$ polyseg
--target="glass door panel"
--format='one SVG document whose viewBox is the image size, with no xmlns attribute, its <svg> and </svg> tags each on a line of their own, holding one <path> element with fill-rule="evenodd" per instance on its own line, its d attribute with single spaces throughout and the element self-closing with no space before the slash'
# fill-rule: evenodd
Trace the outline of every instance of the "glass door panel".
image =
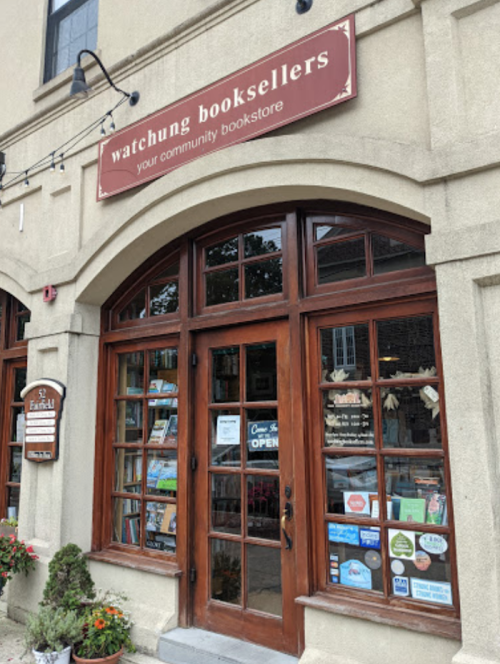
<svg viewBox="0 0 500 664">
<path fill-rule="evenodd" d="M 292 463 L 288 386 L 287 327 L 274 323 L 200 335 L 197 348 L 199 370 L 195 398 L 197 409 L 195 450 L 198 464 L 195 486 L 195 553 L 197 573 L 194 614 L 196 625 L 292 652 L 297 650 L 297 630 L 294 624 L 294 590 L 295 572 L 293 542 L 293 508 L 289 509 L 282 524 L 285 507 L 293 502 L 291 486 L 286 497 L 284 476 L 291 485 Z M 282 527 L 288 531 L 285 538 Z"/>
</svg>

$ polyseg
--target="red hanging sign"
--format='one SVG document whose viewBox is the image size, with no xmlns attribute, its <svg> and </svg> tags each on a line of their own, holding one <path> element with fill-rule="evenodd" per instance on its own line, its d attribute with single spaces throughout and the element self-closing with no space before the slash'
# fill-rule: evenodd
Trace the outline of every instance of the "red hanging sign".
<svg viewBox="0 0 500 664">
<path fill-rule="evenodd" d="M 97 199 L 102 200 L 157 178 L 185 164 L 216 151 L 248 140 L 355 97 L 357 93 L 355 58 L 355 38 L 354 15 L 350 15 L 200 91 L 146 118 L 100 142 Z"/>
</svg>

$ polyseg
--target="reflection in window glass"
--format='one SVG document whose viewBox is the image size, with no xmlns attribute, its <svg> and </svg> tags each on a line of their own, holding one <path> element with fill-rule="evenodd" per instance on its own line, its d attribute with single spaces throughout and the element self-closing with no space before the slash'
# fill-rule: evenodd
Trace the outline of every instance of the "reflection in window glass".
<svg viewBox="0 0 500 664">
<path fill-rule="evenodd" d="M 239 543 L 216 539 L 212 539 L 211 556 L 211 595 L 212 599 L 241 606 L 241 546 Z"/>
<path fill-rule="evenodd" d="M 247 545 L 246 549 L 247 555 L 248 601 L 248 608 L 282 617 L 281 557 L 281 549 L 253 545 Z"/>
<path fill-rule="evenodd" d="M 133 353 L 119 354 L 119 389 L 118 393 L 121 395 L 141 395 L 144 391 L 144 352 L 137 352 Z"/>
<path fill-rule="evenodd" d="M 146 502 L 146 537 L 145 546 L 147 548 L 170 553 L 175 553 L 176 549 L 177 517 L 177 509 L 176 504 L 172 503 L 158 502 Z"/>
<path fill-rule="evenodd" d="M 440 419 L 440 411 L 439 394 L 436 388 L 430 385 L 422 387 L 404 387 L 382 388 L 380 393 L 382 412 L 382 431 L 384 447 L 391 448 L 400 447 L 407 448 L 418 447 L 430 449 L 440 449 L 442 445 Z"/>
<path fill-rule="evenodd" d="M 327 509 L 329 513 L 344 514 L 352 517 L 361 516 L 366 517 L 379 518 L 378 503 L 378 486 L 376 457 L 360 456 L 330 456 L 325 458 L 327 495 Z"/>
<path fill-rule="evenodd" d="M 125 322 L 127 321 L 145 318 L 146 314 L 146 293 L 144 289 L 138 293 L 119 314 L 119 322 Z"/>
<path fill-rule="evenodd" d="M 22 448 L 18 447 L 12 447 L 10 451 L 9 479 L 10 482 L 17 483 L 21 483 L 22 457 Z"/>
<path fill-rule="evenodd" d="M 206 288 L 206 306 L 213 306 L 219 304 L 223 304 L 239 300 L 239 274 L 237 268 L 230 269 L 214 272 L 206 274 L 205 278 Z"/>
<path fill-rule="evenodd" d="M 245 258 L 281 251 L 281 228 L 273 228 L 269 229 L 263 230 L 244 235 L 244 252 Z"/>
<path fill-rule="evenodd" d="M 116 402 L 117 412 L 116 442 L 121 443 L 141 443 L 143 436 L 143 405 L 141 401 L 120 401 Z"/>
<path fill-rule="evenodd" d="M 240 390 L 239 365 L 239 347 L 233 347 L 231 348 L 217 349 L 213 350 L 212 359 L 212 403 L 221 403 L 239 401 Z"/>
<path fill-rule="evenodd" d="M 30 314 L 28 313 L 17 317 L 16 336 L 16 341 L 21 341 L 25 339 L 26 326 L 30 321 Z"/>
<path fill-rule="evenodd" d="M 253 262 L 245 266 L 245 299 L 255 298 L 282 292 L 283 287 L 282 258 L 275 258 L 270 260 L 261 262 Z"/>
<path fill-rule="evenodd" d="M 380 378 L 432 377 L 436 375 L 436 366 L 434 346 L 433 321 L 431 316 L 422 316 L 383 321 L 377 322 L 379 363 Z"/>
<path fill-rule="evenodd" d="M 327 528 L 327 536 L 329 544 L 328 577 L 330 584 L 340 585 L 355 590 L 371 590 L 383 593 L 383 581 L 380 536 L 380 529 L 346 524 L 328 523 Z"/>
<path fill-rule="evenodd" d="M 119 448 L 115 450 L 115 491 L 122 493 L 130 493 L 141 494 L 142 472 L 142 467 L 143 463 L 142 456 L 142 451 L 137 449 L 129 449 Z"/>
<path fill-rule="evenodd" d="M 246 347 L 246 400 L 250 402 L 277 400 L 277 375 L 276 352 L 276 343 L 272 343 L 255 345 Z"/>
<path fill-rule="evenodd" d="M 14 401 L 14 402 L 18 402 L 22 401 L 21 395 L 21 391 L 23 390 L 26 385 L 26 381 L 27 371 L 26 367 L 16 368 L 15 371 Z"/>
<path fill-rule="evenodd" d="M 178 352 L 176 348 L 170 348 L 163 350 L 158 349 L 150 352 L 149 357 L 150 361 L 148 394 L 170 393 L 178 393 Z M 171 406 L 173 403 L 161 403 L 157 402 L 158 403 L 149 405 L 167 406 Z"/>
<path fill-rule="evenodd" d="M 365 245 L 365 239 L 363 238 L 334 243 L 317 249 L 317 273 L 318 284 L 322 284 L 366 276 Z"/>
<path fill-rule="evenodd" d="M 248 517 L 247 522 L 248 536 L 263 539 L 280 540 L 280 510 L 279 477 L 271 476 L 263 476 L 249 475 L 247 478 L 247 499 Z"/>
<path fill-rule="evenodd" d="M 179 302 L 178 281 L 173 281 L 162 285 L 150 286 L 150 315 L 154 316 L 177 312 L 179 308 Z"/>
<path fill-rule="evenodd" d="M 214 267 L 228 263 L 238 261 L 238 239 L 237 237 L 225 242 L 208 247 L 205 251 L 205 263 L 206 267 Z"/>
<path fill-rule="evenodd" d="M 453 604 L 451 581 L 451 570 L 448 535 L 423 533 L 394 529 L 388 529 L 388 542 L 391 559 L 391 588 L 393 596 L 406 597 L 441 605 L 449 606 Z"/>
<path fill-rule="evenodd" d="M 8 508 L 15 508 L 16 512 L 16 519 L 19 512 L 20 492 L 20 487 L 9 487 L 8 490 L 8 503 L 7 501 Z"/>
<path fill-rule="evenodd" d="M 374 275 L 395 271 L 420 267 L 425 265 L 425 252 L 399 241 L 388 237 L 377 235 L 372 235 L 372 239 L 374 270 Z"/>
<path fill-rule="evenodd" d="M 323 404 L 325 447 L 374 447 L 375 441 L 372 396 L 371 388 L 362 390 L 354 389 L 335 389 L 323 391 Z"/>
<path fill-rule="evenodd" d="M 370 364 L 369 335 L 367 323 L 321 330 L 322 378 L 322 382 L 341 382 L 345 380 L 365 380 L 371 376 Z"/>
<path fill-rule="evenodd" d="M 241 534 L 241 479 L 240 474 L 212 474 L 212 530 L 219 532 L 237 534 Z"/>
</svg>

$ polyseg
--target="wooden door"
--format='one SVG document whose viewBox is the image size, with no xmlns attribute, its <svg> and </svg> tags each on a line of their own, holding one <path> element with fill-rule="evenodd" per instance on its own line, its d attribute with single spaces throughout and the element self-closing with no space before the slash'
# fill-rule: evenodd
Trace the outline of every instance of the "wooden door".
<svg viewBox="0 0 500 664">
<path fill-rule="evenodd" d="M 200 334 L 195 342 L 198 362 L 193 408 L 195 420 L 195 506 L 193 530 L 196 577 L 194 596 L 194 624 L 199 627 L 241 638 L 290 653 L 296 653 L 298 648 L 298 630 L 295 619 L 295 546 L 292 435 L 290 423 L 290 387 L 288 325 L 281 321 Z"/>
</svg>

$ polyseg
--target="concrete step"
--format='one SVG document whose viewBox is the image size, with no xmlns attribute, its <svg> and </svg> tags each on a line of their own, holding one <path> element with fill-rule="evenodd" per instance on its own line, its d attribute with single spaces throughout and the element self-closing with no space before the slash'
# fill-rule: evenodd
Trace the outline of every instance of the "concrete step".
<svg viewBox="0 0 500 664">
<path fill-rule="evenodd" d="M 230 637 L 194 628 L 189 629 L 177 628 L 164 634 L 160 637 L 158 655 L 161 661 L 170 664 L 254 664 L 258 663 L 267 664 L 298 664 L 298 658 Z"/>
</svg>

